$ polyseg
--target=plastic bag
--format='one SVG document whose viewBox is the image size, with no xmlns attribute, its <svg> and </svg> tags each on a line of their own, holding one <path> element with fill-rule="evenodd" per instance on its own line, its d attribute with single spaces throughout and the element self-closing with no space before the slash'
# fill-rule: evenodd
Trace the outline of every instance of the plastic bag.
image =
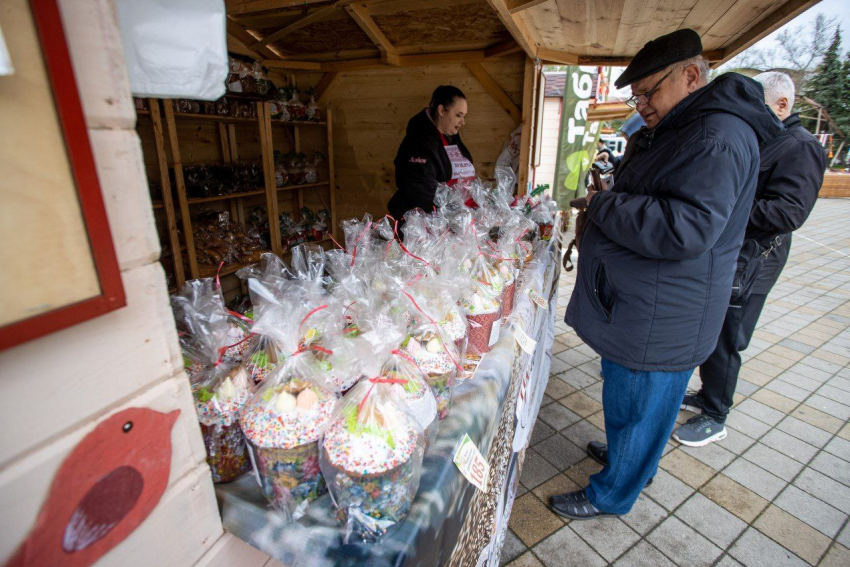
<svg viewBox="0 0 850 567">
<path fill-rule="evenodd" d="M 253 383 L 243 365 L 222 364 L 209 367 L 192 381 L 191 387 L 206 450 L 208 462 L 214 483 L 226 483 L 236 479 L 252 467 L 246 449 L 245 438 L 238 424 L 237 414 L 253 392 Z"/>
<path fill-rule="evenodd" d="M 500 332 L 500 323 L 502 315 L 501 297 L 504 284 L 496 269 L 488 262 L 484 254 L 479 254 L 472 262 L 470 270 L 472 291 L 462 299 L 461 304 L 470 326 L 467 354 L 467 360 L 478 360 L 489 351 L 498 340 Z"/>
<path fill-rule="evenodd" d="M 245 449 L 245 439 L 236 421 L 236 414 L 252 393 L 252 384 L 244 367 L 240 364 L 249 335 L 245 324 L 226 311 L 220 290 L 212 279 L 187 281 L 180 295 L 171 298 L 176 318 L 182 330 L 181 345 L 184 349 L 184 359 L 190 378 L 191 386 L 207 452 L 207 459 L 214 482 L 230 482 L 250 468 Z"/>
<path fill-rule="evenodd" d="M 344 543 L 360 542 L 375 543 L 404 519 L 408 513 L 419 486 L 425 442 L 424 433 L 393 386 L 404 379 L 377 377 L 359 382 L 344 398 L 320 442 L 321 465 L 332 499 L 338 510 L 338 519 L 345 524 Z"/>
<path fill-rule="evenodd" d="M 279 343 L 286 357 L 263 382 L 253 397 L 245 404 L 238 419 L 249 442 L 263 496 L 288 519 L 298 519 L 305 511 L 309 503 L 327 490 L 319 469 L 317 441 L 327 424 L 336 405 L 337 397 L 330 386 L 328 355 L 333 354 L 326 346 L 342 326 L 339 306 L 310 286 L 304 287 L 294 280 L 279 290 L 258 280 L 249 280 L 253 295 L 262 296 L 266 304 L 255 323 L 255 329 Z"/>
<path fill-rule="evenodd" d="M 119 0 L 116 5 L 119 24 L 131 89 L 134 95 L 142 97 L 176 98 L 187 97 L 214 101 L 225 94 L 225 81 L 229 73 L 226 36 L 226 10 L 223 2 L 210 2 L 203 0 L 179 0 L 138 2 L 134 0 Z"/>
</svg>

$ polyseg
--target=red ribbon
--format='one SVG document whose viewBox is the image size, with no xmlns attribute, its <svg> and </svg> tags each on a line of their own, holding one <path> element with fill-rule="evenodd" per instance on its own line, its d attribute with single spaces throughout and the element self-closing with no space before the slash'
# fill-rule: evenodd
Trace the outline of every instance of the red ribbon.
<svg viewBox="0 0 850 567">
<path fill-rule="evenodd" d="M 219 290 L 221 289 L 220 278 L 220 272 L 225 263 L 224 261 L 221 261 L 217 269 L 216 276 L 216 289 Z"/>
<path fill-rule="evenodd" d="M 229 349 L 239 345 L 245 342 L 256 335 L 253 333 L 249 333 L 246 337 L 236 343 L 226 346 L 219 348 L 219 356 L 217 360 L 214 365 L 217 367 L 223 362 L 224 355 Z"/>
<path fill-rule="evenodd" d="M 310 311 L 302 320 L 298 327 L 299 335 L 301 329 L 304 324 L 311 316 L 317 312 L 322 310 L 328 308 L 328 307 L 327 303 L 326 305 L 322 305 Z"/>
<path fill-rule="evenodd" d="M 306 346 L 300 347 L 290 356 L 294 356 L 308 351 L 312 351 L 321 352 L 325 354 L 332 355 L 333 351 L 317 345 L 308 345 Z"/>
<path fill-rule="evenodd" d="M 370 229 L 372 225 L 372 221 L 369 221 L 361 232 L 355 240 L 353 244 L 352 253 L 352 257 L 351 266 L 354 265 L 357 252 L 357 244 L 365 233 Z"/>
<path fill-rule="evenodd" d="M 228 313 L 233 316 L 243 321 L 252 324 L 255 322 L 253 320 L 239 313 L 232 310 L 227 310 Z"/>
<path fill-rule="evenodd" d="M 398 384 L 402 385 L 407 383 L 408 379 L 398 378 L 372 377 L 367 380 L 372 384 L 366 394 L 358 405 L 358 417 L 362 410 L 375 385 L 379 383 L 394 384 Z"/>
</svg>

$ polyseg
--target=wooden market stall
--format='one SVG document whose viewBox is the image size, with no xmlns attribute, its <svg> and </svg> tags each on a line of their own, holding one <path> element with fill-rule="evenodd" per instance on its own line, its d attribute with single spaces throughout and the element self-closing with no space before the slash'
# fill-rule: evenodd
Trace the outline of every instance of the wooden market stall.
<svg viewBox="0 0 850 567">
<path fill-rule="evenodd" d="M 249 212 L 259 205 L 271 219 L 283 212 L 298 220 L 304 206 L 329 210 L 331 230 L 336 231 L 339 220 L 369 213 L 381 217 L 395 189 L 393 160 L 409 119 L 426 105 L 433 89 L 440 84 L 458 85 L 468 96 L 469 115 L 462 134 L 481 177 L 490 178 L 500 152 L 516 128 L 520 127 L 518 192 L 525 193 L 532 175 L 536 123 L 542 102 L 541 65 L 623 65 L 648 40 L 681 27 L 692 27 L 703 36 L 706 57 L 715 65 L 727 60 L 816 2 L 812 0 L 682 0 L 678 1 L 616 0 L 604 6 L 593 1 L 544 0 L 227 0 L 228 47 L 232 53 L 261 62 L 276 87 L 295 86 L 303 92 L 312 88 L 325 118 L 320 124 L 303 123 L 280 127 L 271 116 L 268 103 L 260 101 L 249 117 L 220 117 L 174 112 L 167 101 L 138 122 L 149 178 L 163 189 L 155 204 L 172 290 L 188 279 L 214 274 L 218 262 L 199 263 L 193 237 L 193 221 L 203 209 L 230 210 L 230 219 L 244 224 Z M 237 164 L 246 162 L 258 163 L 263 176 L 257 187 L 243 193 L 205 198 L 187 198 L 182 168 L 197 164 Z M 275 187 L 273 154 L 275 150 L 300 152 L 321 149 L 326 159 L 318 183 L 297 187 Z M 286 252 L 277 223 L 270 223 L 269 251 Z M 222 268 L 225 275 L 256 259 L 262 249 Z M 321 241 L 328 246 L 334 233 Z"/>
</svg>

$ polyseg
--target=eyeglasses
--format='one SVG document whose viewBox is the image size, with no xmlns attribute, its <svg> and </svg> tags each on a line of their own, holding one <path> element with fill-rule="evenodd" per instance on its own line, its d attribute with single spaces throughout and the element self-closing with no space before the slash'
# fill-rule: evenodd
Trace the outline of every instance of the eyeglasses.
<svg viewBox="0 0 850 567">
<path fill-rule="evenodd" d="M 667 72 L 653 87 L 643 94 L 634 95 L 625 101 L 626 105 L 634 109 L 640 104 L 648 104 L 652 95 L 658 90 L 661 84 L 673 71 L 673 69 Z"/>
</svg>

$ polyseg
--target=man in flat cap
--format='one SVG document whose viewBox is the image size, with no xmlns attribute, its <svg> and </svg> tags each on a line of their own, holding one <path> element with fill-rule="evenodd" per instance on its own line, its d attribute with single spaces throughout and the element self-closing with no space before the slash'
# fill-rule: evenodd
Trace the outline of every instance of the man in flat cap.
<svg viewBox="0 0 850 567">
<path fill-rule="evenodd" d="M 628 102 L 644 119 L 647 125 L 632 136 L 612 191 L 588 192 L 588 222 L 580 245 L 577 278 L 565 319 L 582 340 L 602 356 L 604 414 L 607 444 L 591 443 L 587 452 L 605 465 L 584 490 L 551 497 L 550 506 L 560 515 L 577 520 L 629 513 L 643 488 L 652 481 L 692 373 L 713 352 L 731 295 L 732 281 L 754 195 L 759 167 L 759 144 L 778 135 L 784 127 L 764 104 L 762 88 L 755 81 L 731 72 L 706 85 L 708 65 L 701 56 L 702 46 L 698 33 L 685 28 L 645 44 L 616 83 L 617 88 L 630 85 L 633 95 Z"/>
</svg>

